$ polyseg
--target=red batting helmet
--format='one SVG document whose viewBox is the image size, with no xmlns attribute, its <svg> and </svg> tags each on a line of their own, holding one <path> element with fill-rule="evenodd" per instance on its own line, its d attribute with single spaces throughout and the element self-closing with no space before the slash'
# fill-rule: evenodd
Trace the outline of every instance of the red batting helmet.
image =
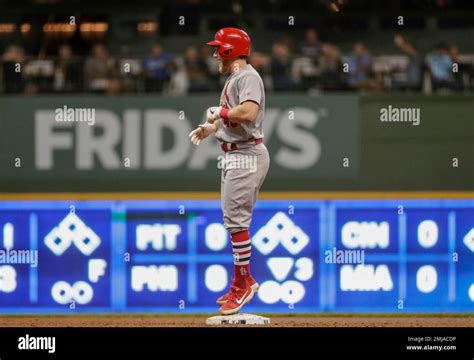
<svg viewBox="0 0 474 360">
<path fill-rule="evenodd" d="M 241 29 L 235 28 L 223 28 L 217 32 L 213 41 L 207 42 L 207 45 L 216 46 L 218 47 L 218 52 L 220 56 L 225 59 L 231 59 L 240 56 L 249 56 L 251 44 L 251 40 L 247 33 Z"/>
</svg>

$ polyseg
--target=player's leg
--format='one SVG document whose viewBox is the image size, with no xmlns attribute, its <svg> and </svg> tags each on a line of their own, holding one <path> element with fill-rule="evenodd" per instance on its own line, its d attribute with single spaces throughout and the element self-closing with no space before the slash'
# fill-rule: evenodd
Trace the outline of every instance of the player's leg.
<svg viewBox="0 0 474 360">
<path fill-rule="evenodd" d="M 257 174 L 256 181 L 258 181 L 258 184 L 255 190 L 254 199 L 254 205 L 256 200 L 257 200 L 258 194 L 264 182 L 269 169 L 270 163 L 270 159 L 268 151 L 265 145 L 262 143 L 252 149 L 252 153 L 253 152 L 257 158 Z"/>
<path fill-rule="evenodd" d="M 221 172 L 221 205 L 223 213 L 225 219 L 228 215 L 226 210 L 227 208 L 224 204 L 224 199 L 226 199 L 225 194 L 226 194 L 225 189 L 226 191 L 225 182 L 225 167 L 224 167 Z M 226 303 L 229 298 L 232 294 L 232 291 L 229 290 L 229 291 L 219 297 L 216 301 L 217 305 L 222 305 Z M 235 279 L 233 275 L 231 282 L 234 284 Z"/>
<path fill-rule="evenodd" d="M 249 223 L 250 215 L 243 208 L 249 206 L 245 204 L 247 196 L 248 190 L 245 183 L 245 169 L 227 169 L 223 168 L 221 178 L 221 202 L 223 214 L 224 224 L 231 237 L 231 242 L 233 246 L 234 272 L 230 289 L 227 293 L 218 298 L 216 302 L 220 305 L 224 305 L 230 298 L 235 297 L 236 293 L 243 289 L 245 295 L 245 289 L 247 289 L 247 280 L 253 291 L 258 286 L 251 276 L 249 267 L 250 263 L 251 248 L 250 237 L 248 234 L 248 227 L 244 224 Z M 231 313 L 236 312 L 242 307 L 238 305 L 238 308 L 227 309 Z M 254 294 L 249 291 L 246 296 L 251 298 Z M 224 310 L 220 313 L 230 313 Z M 243 301 L 239 305 L 244 305 Z M 239 301 L 240 303 L 240 296 L 238 296 Z"/>
<path fill-rule="evenodd" d="M 259 145 L 242 151 L 243 160 L 239 164 L 244 165 L 239 172 L 231 172 L 229 182 L 232 189 L 231 193 L 238 193 L 240 197 L 230 205 L 232 212 L 237 213 L 237 221 L 235 221 L 235 227 L 230 225 L 229 230 L 231 234 L 232 240 L 234 259 L 234 273 L 235 279 L 234 283 L 238 286 L 244 286 L 244 282 L 250 283 L 255 293 L 258 289 L 258 285 L 255 280 L 251 275 L 250 268 L 251 246 L 251 240 L 249 232 L 254 206 L 260 189 L 263 183 L 269 168 L 269 154 L 264 144 Z"/>
<path fill-rule="evenodd" d="M 243 287 L 251 275 L 250 267 L 251 249 L 251 241 L 249 231 L 253 209 L 255 192 L 258 181 L 256 174 L 251 172 L 245 168 L 232 169 L 227 171 L 224 185 L 225 191 L 225 195 L 222 201 L 224 220 L 224 225 L 230 234 L 234 260 L 234 284 L 238 286 Z"/>
<path fill-rule="evenodd" d="M 251 300 L 254 294 L 258 289 L 258 284 L 251 275 L 250 270 L 251 244 L 250 234 L 248 230 L 250 226 L 255 198 L 266 174 L 268 170 L 268 153 L 265 148 L 265 152 L 253 151 L 245 151 L 239 152 L 239 155 L 243 155 L 247 157 L 251 156 L 255 158 L 254 166 L 246 167 L 240 167 L 226 171 L 224 176 L 222 205 L 224 218 L 224 223 L 226 228 L 231 234 L 234 258 L 234 277 L 230 292 L 224 296 L 218 299 L 223 305 L 220 310 L 222 314 L 227 314 L 238 312 L 243 305 Z"/>
</svg>

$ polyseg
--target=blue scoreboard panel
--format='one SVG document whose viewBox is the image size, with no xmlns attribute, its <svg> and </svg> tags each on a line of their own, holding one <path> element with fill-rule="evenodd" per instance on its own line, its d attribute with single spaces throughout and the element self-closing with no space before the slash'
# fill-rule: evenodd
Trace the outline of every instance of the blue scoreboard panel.
<svg viewBox="0 0 474 360">
<path fill-rule="evenodd" d="M 219 201 L 209 200 L 181 201 L 6 201 L 0 202 L 0 313 L 149 312 L 177 313 L 184 312 L 216 312 L 215 299 L 228 289 L 233 270 L 233 260 L 229 236 L 223 226 Z M 253 245 L 251 266 L 252 274 L 260 283 L 260 291 L 245 311 L 268 312 L 317 312 L 326 311 L 361 312 L 472 312 L 474 308 L 474 200 L 349 200 L 345 201 L 273 200 L 258 202 L 251 227 Z"/>
</svg>

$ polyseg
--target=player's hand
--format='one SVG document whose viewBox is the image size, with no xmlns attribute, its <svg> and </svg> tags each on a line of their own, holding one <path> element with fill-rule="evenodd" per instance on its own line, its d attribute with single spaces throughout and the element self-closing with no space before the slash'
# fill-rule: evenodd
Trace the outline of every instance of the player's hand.
<svg viewBox="0 0 474 360">
<path fill-rule="evenodd" d="M 191 142 L 195 145 L 199 145 L 201 141 L 216 131 L 216 127 L 212 124 L 210 123 L 207 123 L 199 125 L 199 127 L 192 131 L 189 135 Z"/>
<path fill-rule="evenodd" d="M 220 115 L 222 108 L 221 106 L 217 106 L 216 108 L 215 106 L 213 107 L 208 108 L 206 115 L 207 117 L 207 121 L 212 124 L 213 123 L 219 119 L 220 119 Z"/>
</svg>

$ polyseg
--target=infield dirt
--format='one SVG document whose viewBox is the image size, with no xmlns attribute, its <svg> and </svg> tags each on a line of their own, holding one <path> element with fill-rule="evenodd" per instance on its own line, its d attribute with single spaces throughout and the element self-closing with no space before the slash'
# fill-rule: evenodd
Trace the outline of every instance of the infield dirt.
<svg viewBox="0 0 474 360">
<path fill-rule="evenodd" d="M 143 316 L 135 315 L 117 315 L 107 316 L 80 315 L 76 316 L 6 316 L 0 317 L 0 327 L 206 327 L 205 321 L 207 317 L 212 315 L 157 316 L 147 315 Z M 271 324 L 265 326 L 278 327 L 474 327 L 474 316 L 468 316 L 387 316 L 296 316 L 264 315 L 270 317 Z"/>
</svg>

